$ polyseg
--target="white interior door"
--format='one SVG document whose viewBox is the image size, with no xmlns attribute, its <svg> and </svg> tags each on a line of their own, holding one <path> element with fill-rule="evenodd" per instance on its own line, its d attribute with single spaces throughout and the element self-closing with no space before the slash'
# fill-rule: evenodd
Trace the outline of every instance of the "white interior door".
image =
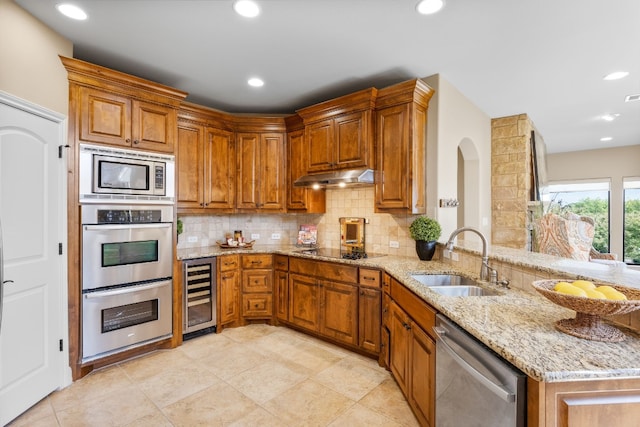
<svg viewBox="0 0 640 427">
<path fill-rule="evenodd" d="M 59 348 L 61 338 L 65 348 L 67 343 L 66 320 L 65 256 L 59 254 L 59 244 L 66 242 L 64 176 L 64 161 L 58 158 L 58 146 L 64 144 L 64 123 L 63 118 L 0 93 L 0 217 L 2 228 L 4 264 L 4 284 L 2 320 L 0 327 L 0 426 L 7 423 L 54 390 L 65 384 L 68 351 Z"/>
</svg>

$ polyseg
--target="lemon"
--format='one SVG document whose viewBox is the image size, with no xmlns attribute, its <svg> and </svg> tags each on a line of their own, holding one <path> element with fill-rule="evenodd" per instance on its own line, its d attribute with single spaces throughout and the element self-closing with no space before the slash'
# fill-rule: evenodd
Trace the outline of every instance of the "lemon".
<svg viewBox="0 0 640 427">
<path fill-rule="evenodd" d="M 578 296 L 587 297 L 587 292 L 582 289 L 572 285 L 572 284 L 567 283 L 567 284 L 559 287 L 556 291 L 563 294 Z"/>
<path fill-rule="evenodd" d="M 580 288 L 586 291 L 587 290 L 591 289 L 592 290 L 596 288 L 596 287 L 593 282 L 584 280 L 577 280 L 572 282 L 572 285 Z"/>
<path fill-rule="evenodd" d="M 571 284 L 565 281 L 562 281 L 555 284 L 554 289 L 556 291 L 558 291 L 563 288 L 567 286 L 572 286 Z"/>
<path fill-rule="evenodd" d="M 627 300 L 627 297 L 621 292 L 610 286 L 604 285 L 605 286 L 600 286 L 596 288 L 596 292 L 597 291 L 605 295 L 606 298 L 612 300 Z"/>
<path fill-rule="evenodd" d="M 595 289 L 587 289 L 589 290 L 585 290 L 587 297 L 597 299 L 607 299 L 607 296 L 604 294 L 600 292 Z"/>
</svg>

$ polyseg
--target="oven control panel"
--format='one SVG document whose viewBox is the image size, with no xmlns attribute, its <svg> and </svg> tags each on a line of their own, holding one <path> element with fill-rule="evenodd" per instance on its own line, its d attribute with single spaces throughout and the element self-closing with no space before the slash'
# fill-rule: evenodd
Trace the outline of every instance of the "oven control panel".
<svg viewBox="0 0 640 427">
<path fill-rule="evenodd" d="M 97 212 L 97 224 L 121 224 L 144 223 L 155 223 L 162 222 L 161 210 L 154 209 L 144 210 L 133 210 L 111 209 L 99 209 Z"/>
</svg>

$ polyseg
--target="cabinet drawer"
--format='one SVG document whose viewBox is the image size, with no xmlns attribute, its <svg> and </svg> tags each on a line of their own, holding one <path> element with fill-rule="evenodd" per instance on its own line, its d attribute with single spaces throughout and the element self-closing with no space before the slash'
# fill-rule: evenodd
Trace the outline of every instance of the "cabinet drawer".
<svg viewBox="0 0 640 427">
<path fill-rule="evenodd" d="M 226 255 L 221 257 L 220 256 L 219 268 L 221 272 L 233 270 L 237 269 L 239 266 L 239 255 Z"/>
<path fill-rule="evenodd" d="M 380 288 L 381 286 L 381 272 L 377 270 L 361 268 L 359 270 L 359 277 L 358 284 L 371 287 Z"/>
<path fill-rule="evenodd" d="M 263 294 L 257 293 L 255 294 L 247 294 L 243 295 L 243 307 L 242 312 L 244 317 L 271 317 L 273 313 L 273 309 L 272 294 Z"/>
<path fill-rule="evenodd" d="M 299 273 L 308 276 L 321 277 L 322 279 L 352 283 L 354 284 L 358 282 L 358 267 L 345 265 L 337 263 L 318 261 L 309 260 L 292 257 L 289 262 L 289 271 L 293 273 Z"/>
<path fill-rule="evenodd" d="M 253 254 L 251 255 L 242 255 L 241 263 L 242 263 L 242 269 L 272 268 L 273 264 L 273 256 L 269 254 Z"/>
<path fill-rule="evenodd" d="M 243 292 L 272 292 L 272 282 L 273 276 L 272 271 L 263 269 L 261 270 L 257 269 L 253 270 L 242 270 L 242 286 Z"/>
<path fill-rule="evenodd" d="M 275 255 L 274 258 L 274 266 L 276 270 L 287 271 L 289 270 L 289 258 L 288 256 L 280 255 Z"/>
<path fill-rule="evenodd" d="M 432 329 L 435 325 L 435 316 L 438 312 L 417 296 L 410 290 L 393 278 L 391 280 L 391 297 L 416 323 L 434 339 L 435 337 Z"/>
</svg>

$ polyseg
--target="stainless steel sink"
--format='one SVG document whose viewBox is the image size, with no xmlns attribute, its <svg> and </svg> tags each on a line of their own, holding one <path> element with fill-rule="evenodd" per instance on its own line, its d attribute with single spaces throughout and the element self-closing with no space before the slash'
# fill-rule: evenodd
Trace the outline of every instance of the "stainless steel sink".
<svg viewBox="0 0 640 427">
<path fill-rule="evenodd" d="M 450 274 L 412 274 L 411 277 L 415 279 L 421 283 L 427 286 L 469 286 L 476 285 L 476 282 L 472 279 L 463 276 Z"/>
<path fill-rule="evenodd" d="M 502 295 L 499 291 L 494 290 L 478 286 L 475 280 L 463 276 L 452 274 L 411 274 L 412 278 L 427 286 L 433 291 L 446 296 L 487 296 Z"/>
<path fill-rule="evenodd" d="M 449 296 L 490 296 L 501 295 L 499 292 L 485 288 L 473 285 L 461 285 L 457 286 L 455 285 L 453 286 L 429 286 L 429 289 L 434 291 L 442 295 Z"/>
</svg>

